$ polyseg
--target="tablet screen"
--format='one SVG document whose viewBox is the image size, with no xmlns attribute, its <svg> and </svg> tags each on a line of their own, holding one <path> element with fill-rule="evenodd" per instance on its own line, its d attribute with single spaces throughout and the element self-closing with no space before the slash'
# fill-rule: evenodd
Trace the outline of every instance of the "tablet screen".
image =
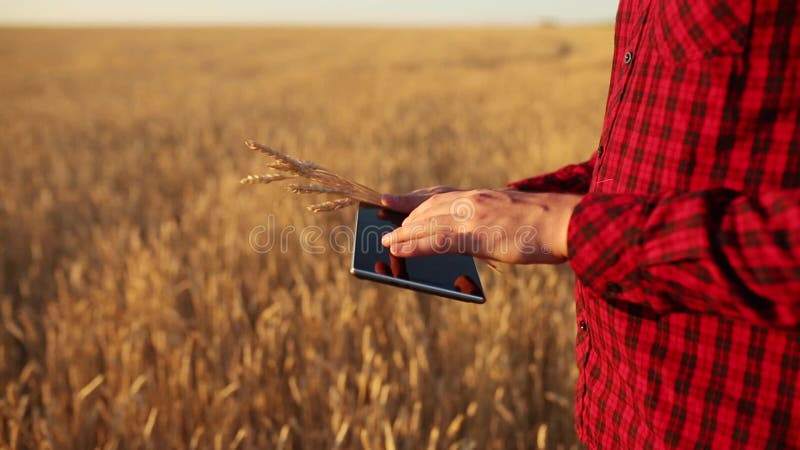
<svg viewBox="0 0 800 450">
<path fill-rule="evenodd" d="M 466 255 L 438 255 L 409 258 L 399 258 L 391 255 L 388 249 L 381 244 L 381 236 L 399 227 L 406 215 L 369 205 L 361 204 L 358 210 L 351 272 L 358 277 L 474 303 L 483 303 L 485 300 L 481 284 L 473 258 Z"/>
</svg>

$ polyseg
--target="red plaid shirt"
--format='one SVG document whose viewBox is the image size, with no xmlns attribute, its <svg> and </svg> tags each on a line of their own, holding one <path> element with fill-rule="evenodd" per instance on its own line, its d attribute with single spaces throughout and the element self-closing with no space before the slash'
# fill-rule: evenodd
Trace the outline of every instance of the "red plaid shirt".
<svg viewBox="0 0 800 450">
<path fill-rule="evenodd" d="M 621 0 L 616 26 L 615 53 L 604 127 L 599 146 L 591 160 L 550 174 L 510 184 L 520 190 L 572 192 L 586 194 L 574 213 L 569 228 L 570 262 L 576 274 L 578 335 L 576 355 L 580 370 L 576 395 L 576 425 L 580 438 L 590 447 L 623 448 L 689 448 L 800 447 L 800 2 L 796 0 Z"/>
</svg>

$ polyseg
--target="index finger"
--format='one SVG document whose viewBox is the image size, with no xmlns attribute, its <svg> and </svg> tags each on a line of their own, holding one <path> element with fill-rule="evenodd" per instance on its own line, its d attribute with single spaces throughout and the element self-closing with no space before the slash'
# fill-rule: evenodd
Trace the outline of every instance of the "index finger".
<svg viewBox="0 0 800 450">
<path fill-rule="evenodd" d="M 388 247 L 392 245 L 411 240 L 420 239 L 430 235 L 433 227 L 433 221 L 427 222 L 417 222 L 399 227 L 389 233 L 383 235 L 381 241 L 382 245 Z"/>
</svg>

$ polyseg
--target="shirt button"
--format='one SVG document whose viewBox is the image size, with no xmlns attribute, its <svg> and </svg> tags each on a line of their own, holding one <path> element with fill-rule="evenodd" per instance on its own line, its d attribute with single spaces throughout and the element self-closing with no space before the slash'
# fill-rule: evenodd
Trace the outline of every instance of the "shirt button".
<svg viewBox="0 0 800 450">
<path fill-rule="evenodd" d="M 633 58 L 634 56 L 632 52 L 629 51 L 624 54 L 624 63 L 627 65 L 631 64 L 633 62 Z"/>
<path fill-rule="evenodd" d="M 588 326 L 585 320 L 581 320 L 579 323 L 579 327 L 581 331 L 587 331 L 588 327 Z"/>
</svg>

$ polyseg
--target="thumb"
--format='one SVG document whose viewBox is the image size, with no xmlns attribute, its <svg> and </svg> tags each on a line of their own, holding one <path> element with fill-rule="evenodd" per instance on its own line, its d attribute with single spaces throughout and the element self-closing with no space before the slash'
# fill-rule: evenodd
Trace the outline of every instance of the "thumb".
<svg viewBox="0 0 800 450">
<path fill-rule="evenodd" d="M 420 204 L 424 201 L 424 197 L 414 194 L 396 195 L 385 194 L 381 196 L 381 205 L 391 210 L 403 213 L 408 213 L 412 211 Z"/>
</svg>

